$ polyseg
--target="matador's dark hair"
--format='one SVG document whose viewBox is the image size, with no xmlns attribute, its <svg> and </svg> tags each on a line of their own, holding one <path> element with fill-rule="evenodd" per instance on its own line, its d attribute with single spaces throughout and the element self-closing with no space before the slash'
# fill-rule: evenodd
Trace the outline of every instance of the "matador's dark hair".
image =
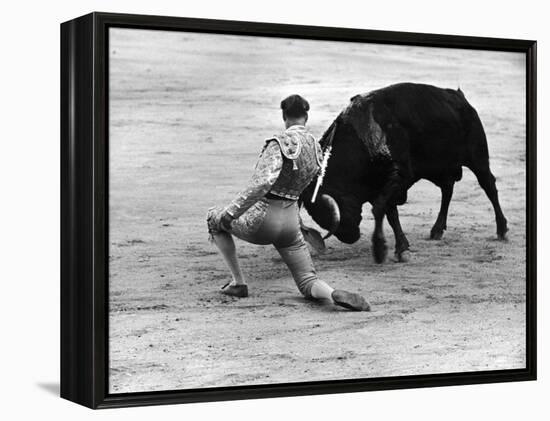
<svg viewBox="0 0 550 421">
<path fill-rule="evenodd" d="M 283 100 L 280 105 L 284 116 L 292 118 L 297 118 L 306 117 L 307 119 L 309 109 L 310 107 L 308 101 L 299 95 L 291 95 Z"/>
</svg>

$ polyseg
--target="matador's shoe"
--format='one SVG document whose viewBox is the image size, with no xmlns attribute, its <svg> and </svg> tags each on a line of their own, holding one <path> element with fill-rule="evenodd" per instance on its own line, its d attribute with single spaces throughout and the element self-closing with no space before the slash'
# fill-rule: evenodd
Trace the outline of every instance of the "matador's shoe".
<svg viewBox="0 0 550 421">
<path fill-rule="evenodd" d="M 343 290 L 334 290 L 332 293 L 332 298 L 335 304 L 346 308 L 355 311 L 370 311 L 370 304 L 360 295 L 355 293 L 351 293 Z"/>
<path fill-rule="evenodd" d="M 222 293 L 231 296 L 242 298 L 248 297 L 248 288 L 246 284 L 231 285 L 230 281 L 222 287 L 221 290 Z"/>
</svg>

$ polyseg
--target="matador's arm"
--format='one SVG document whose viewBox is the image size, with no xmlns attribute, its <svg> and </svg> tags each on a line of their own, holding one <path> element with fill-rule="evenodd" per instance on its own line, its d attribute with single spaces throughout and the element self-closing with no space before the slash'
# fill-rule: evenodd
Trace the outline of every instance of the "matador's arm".
<svg viewBox="0 0 550 421">
<path fill-rule="evenodd" d="M 226 211 L 231 217 L 235 219 L 239 217 L 255 203 L 267 194 L 277 179 L 283 166 L 283 159 L 279 144 L 274 140 L 267 143 L 256 165 L 254 173 L 247 186 L 244 190 L 240 192 L 227 208 Z"/>
</svg>

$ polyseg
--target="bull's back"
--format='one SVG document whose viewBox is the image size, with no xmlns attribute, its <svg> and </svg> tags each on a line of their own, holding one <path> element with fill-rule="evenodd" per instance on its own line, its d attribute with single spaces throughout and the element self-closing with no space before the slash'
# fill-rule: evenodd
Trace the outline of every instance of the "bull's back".
<svg viewBox="0 0 550 421">
<path fill-rule="evenodd" d="M 423 84 L 402 83 L 375 91 L 369 96 L 373 105 L 374 117 L 387 134 L 389 146 L 395 156 L 406 156 L 415 178 L 426 178 L 430 179 L 454 174 L 456 179 L 460 179 L 462 166 L 467 165 L 473 150 L 486 148 L 485 135 L 473 137 L 469 135 L 474 128 L 483 130 L 475 109 L 468 103 L 463 93 L 459 90 L 445 89 Z M 406 147 L 407 153 L 402 153 Z"/>
<path fill-rule="evenodd" d="M 383 128 L 391 128 L 393 124 L 398 124 L 407 130 L 409 135 L 434 137 L 441 136 L 445 138 L 458 131 L 464 131 L 468 122 L 468 118 L 473 110 L 460 90 L 443 89 L 434 86 L 421 84 L 404 83 L 395 85 L 372 92 L 369 97 L 374 107 L 374 117 Z"/>
</svg>

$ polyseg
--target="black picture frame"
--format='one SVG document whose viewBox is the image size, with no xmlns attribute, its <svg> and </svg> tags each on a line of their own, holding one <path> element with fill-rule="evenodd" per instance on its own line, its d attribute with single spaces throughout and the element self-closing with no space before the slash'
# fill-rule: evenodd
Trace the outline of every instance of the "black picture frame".
<svg viewBox="0 0 550 421">
<path fill-rule="evenodd" d="M 264 23 L 105 13 L 95 12 L 61 24 L 61 397 L 91 408 L 102 408 L 319 394 L 531 380 L 536 380 L 536 41 L 395 32 Z M 107 386 L 108 372 L 108 168 L 108 31 L 110 27 L 153 29 L 339 41 L 521 52 L 526 54 L 527 176 L 527 217 L 526 368 L 520 369 L 314 382 L 117 394 L 109 394 Z"/>
</svg>

